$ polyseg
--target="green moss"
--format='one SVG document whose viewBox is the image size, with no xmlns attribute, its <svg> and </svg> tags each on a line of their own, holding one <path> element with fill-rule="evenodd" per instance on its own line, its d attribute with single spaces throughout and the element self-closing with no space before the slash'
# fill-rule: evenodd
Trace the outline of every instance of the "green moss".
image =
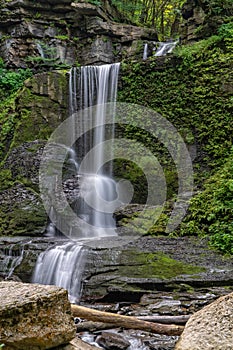
<svg viewBox="0 0 233 350">
<path fill-rule="evenodd" d="M 35 192 L 32 192 L 34 199 L 21 199 L 19 202 L 16 198 L 14 203 L 1 203 L 0 220 L 0 236 L 25 236 L 27 235 L 32 236 L 36 236 L 44 231 L 46 224 L 47 220 L 47 216 L 44 209 L 40 199 L 38 195 L 36 197 Z M 27 190 L 29 193 L 30 191 L 28 188 Z"/>
<path fill-rule="evenodd" d="M 10 96 L 12 97 L 7 98 L 4 102 L 0 103 L 0 161 L 4 158 L 6 154 L 9 149 L 14 133 L 15 126 L 17 122 L 16 118 L 15 103 L 16 94 L 14 94 Z"/>
<path fill-rule="evenodd" d="M 194 275 L 205 271 L 205 268 L 189 264 L 179 261 L 173 259 L 167 255 L 161 252 L 155 253 L 140 253 L 132 251 L 124 251 L 121 256 L 121 262 L 127 261 L 127 257 L 130 256 L 130 261 L 136 264 L 132 266 L 127 266 L 123 265 L 119 267 L 119 271 L 121 276 L 139 277 L 148 278 L 171 279 L 183 275 Z"/>
<path fill-rule="evenodd" d="M 176 49 L 174 56 L 163 59 L 152 58 L 144 62 L 125 62 L 121 65 L 122 83 L 119 93 L 119 101 L 139 104 L 156 111 L 172 123 L 182 136 L 192 154 L 194 171 L 195 189 L 200 191 L 204 185 L 204 192 L 193 199 L 190 209 L 190 214 L 182 227 L 182 234 L 209 234 L 214 236 L 211 240 L 213 245 L 223 252 L 232 252 L 233 233 L 232 222 L 232 175 L 229 169 L 229 151 L 232 145 L 233 126 L 232 121 L 233 95 L 232 65 L 233 55 L 233 37 L 232 32 L 233 22 L 231 17 L 228 22 L 220 26 L 216 35 L 191 45 L 182 46 Z M 156 141 L 152 136 L 134 126 L 130 125 L 122 132 L 125 137 L 136 139 L 141 142 L 155 154 L 164 171 L 168 185 L 170 181 L 168 195 L 169 199 L 175 198 L 177 191 L 176 169 L 164 146 Z M 166 224 L 169 214 L 169 210 L 164 212 L 154 226 L 150 228 L 149 233 L 154 234 L 162 233 Z M 136 227 L 140 224 L 136 214 L 131 224 Z M 143 194 L 144 190 L 139 184 L 138 195 Z M 130 219 L 126 218 L 125 223 L 128 227 Z M 180 234 L 180 228 L 178 228 L 174 234 Z M 222 171 L 218 172 L 219 166 L 223 166 Z M 203 185 L 208 178 L 212 180 Z M 134 118 L 146 118 L 142 115 Z M 228 164 L 228 170 L 224 164 Z"/>
</svg>

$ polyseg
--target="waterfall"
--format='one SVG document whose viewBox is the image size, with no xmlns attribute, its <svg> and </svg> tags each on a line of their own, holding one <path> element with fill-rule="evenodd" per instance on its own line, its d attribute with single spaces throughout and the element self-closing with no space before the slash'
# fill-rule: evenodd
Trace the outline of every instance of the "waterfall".
<svg viewBox="0 0 233 350">
<path fill-rule="evenodd" d="M 79 131 L 82 135 L 82 140 L 81 155 L 76 151 L 74 145 L 75 159 L 81 162 L 81 167 L 77 167 L 77 173 L 80 177 L 80 195 L 77 200 L 76 209 L 77 216 L 93 227 L 89 232 L 82 232 L 81 237 L 89 238 L 94 237 L 99 237 L 107 235 L 116 235 L 115 230 L 115 221 L 113 218 L 113 213 L 108 213 L 103 210 L 103 202 L 110 201 L 110 202 L 116 198 L 116 186 L 115 182 L 112 178 L 112 173 L 111 164 L 108 165 L 108 171 L 103 172 L 104 158 L 104 149 L 103 142 L 107 139 L 114 139 L 114 102 L 116 102 L 118 76 L 120 63 L 98 66 L 85 66 L 80 69 L 74 68 L 71 69 L 69 79 L 69 101 L 70 105 L 69 109 L 72 120 L 72 129 L 76 131 L 76 124 L 77 122 L 75 112 L 81 110 L 84 122 L 78 125 Z M 112 117 L 112 125 L 107 127 L 107 135 L 106 132 L 106 103 L 113 102 Z M 82 159 L 90 150 L 92 155 L 91 160 L 83 165 Z M 94 119 L 100 126 L 94 128 Z M 91 130 L 91 133 L 85 133 L 87 129 Z M 106 234 L 106 228 L 108 228 L 108 233 Z"/>
<path fill-rule="evenodd" d="M 165 56 L 167 54 L 171 53 L 175 47 L 177 45 L 178 41 L 171 41 L 169 42 L 159 42 L 159 45 L 156 51 L 155 52 L 154 56 L 158 56 L 157 57 L 161 56 Z"/>
<path fill-rule="evenodd" d="M 143 56 L 143 60 L 147 60 L 148 56 L 148 43 L 145 43 L 144 46 Z"/>
<path fill-rule="evenodd" d="M 42 284 L 55 285 L 64 288 L 68 290 L 69 298 L 70 302 L 75 303 L 79 301 L 81 294 L 81 278 L 85 265 L 85 258 L 86 250 L 80 245 L 72 242 L 68 242 L 68 243 L 56 246 L 47 250 L 39 255 L 33 275 L 32 280 L 33 283 L 38 283 Z"/>
<path fill-rule="evenodd" d="M 76 68 L 72 68 L 69 76 L 69 112 L 72 122 L 72 132 L 76 131 L 78 126 L 83 135 L 82 139 L 82 154 L 78 153 L 74 144 L 71 148 L 67 149 L 67 164 L 72 166 L 72 170 L 75 174 L 74 177 L 79 180 L 79 193 L 75 201 L 74 209 L 78 217 L 89 224 L 93 229 L 87 231 L 86 226 L 79 228 L 80 238 L 90 238 L 116 235 L 115 229 L 116 225 L 113 217 L 113 213 L 106 212 L 103 207 L 116 198 L 116 184 L 112 177 L 112 169 L 110 165 L 107 172 L 103 171 L 104 155 L 104 150 L 103 143 L 107 136 L 109 140 L 114 138 L 114 102 L 116 102 L 118 74 L 120 63 L 100 66 L 91 66 L 83 67 L 79 70 Z M 85 264 L 85 257 L 86 251 L 80 242 L 75 242 L 71 241 L 56 246 L 40 254 L 33 275 L 32 282 L 46 284 L 54 284 L 68 290 L 69 296 L 71 302 L 78 302 L 81 295 L 81 279 Z M 47 236 L 59 235 L 56 228 L 57 216 L 56 212 L 52 206 L 50 209 L 50 222 L 47 228 Z M 112 123 L 106 134 L 106 102 L 113 102 L 112 117 Z M 92 160 L 82 165 L 82 158 L 92 150 Z M 78 123 L 76 111 L 80 110 L 83 115 L 85 124 Z M 94 128 L 93 118 L 97 118 L 99 127 Z M 92 132 L 88 134 L 85 133 L 86 125 Z M 73 140 L 76 140 L 75 134 Z"/>
<path fill-rule="evenodd" d="M 10 245 L 9 249 L 5 249 L 1 250 L 0 269 L 0 271 L 5 278 L 6 279 L 10 278 L 13 274 L 15 270 L 21 263 L 24 257 L 24 247 L 26 243 L 21 244 L 17 243 L 14 243 Z M 29 243 L 31 242 L 26 242 Z"/>
<path fill-rule="evenodd" d="M 42 59 L 43 58 L 44 60 L 45 56 L 45 53 L 43 48 L 41 44 L 39 44 L 41 43 L 37 41 L 36 44 L 37 49 Z"/>
</svg>

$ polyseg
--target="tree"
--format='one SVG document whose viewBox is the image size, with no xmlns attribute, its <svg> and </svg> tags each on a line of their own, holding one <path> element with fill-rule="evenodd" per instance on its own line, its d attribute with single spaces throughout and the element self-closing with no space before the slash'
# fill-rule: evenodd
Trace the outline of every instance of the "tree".
<svg viewBox="0 0 233 350">
<path fill-rule="evenodd" d="M 112 3 L 124 17 L 129 19 L 134 23 L 146 26 L 153 27 L 156 29 L 161 40 L 168 38 L 175 34 L 175 30 L 177 21 L 181 18 L 181 8 L 185 0 L 134 0 L 130 2 L 126 0 L 111 0 Z"/>
</svg>

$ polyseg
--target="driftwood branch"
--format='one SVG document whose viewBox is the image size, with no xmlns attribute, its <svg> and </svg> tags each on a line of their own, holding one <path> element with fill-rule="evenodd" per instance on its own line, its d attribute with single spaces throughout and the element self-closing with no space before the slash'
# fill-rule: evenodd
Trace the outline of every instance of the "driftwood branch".
<svg viewBox="0 0 233 350">
<path fill-rule="evenodd" d="M 138 319 L 138 318 L 130 316 L 126 316 L 107 312 L 104 312 L 72 304 L 71 309 L 73 316 L 78 317 L 96 322 L 110 323 L 118 327 L 121 327 L 129 329 L 138 329 L 159 334 L 172 335 L 180 335 L 185 327 L 178 325 L 169 325 L 158 323 L 154 323 Z"/>
<path fill-rule="evenodd" d="M 83 321 L 85 322 L 81 322 L 77 324 L 76 325 L 76 331 L 79 332 L 89 331 L 90 332 L 100 331 L 115 328 L 116 326 L 117 325 L 110 323 L 97 322 L 89 321 Z"/>
<path fill-rule="evenodd" d="M 153 315 L 151 316 L 137 316 L 138 319 L 145 321 L 158 323 L 167 324 L 185 325 L 188 320 L 189 320 L 190 316 L 190 315 L 172 316 L 162 316 L 158 315 L 154 316 Z"/>
</svg>

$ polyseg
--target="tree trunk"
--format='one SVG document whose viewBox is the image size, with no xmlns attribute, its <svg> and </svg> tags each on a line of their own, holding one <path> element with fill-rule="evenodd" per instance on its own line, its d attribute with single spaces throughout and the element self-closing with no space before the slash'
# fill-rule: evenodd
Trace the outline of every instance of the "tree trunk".
<svg viewBox="0 0 233 350">
<path fill-rule="evenodd" d="M 104 312 L 72 304 L 71 306 L 71 310 L 74 316 L 97 322 L 101 322 L 114 324 L 115 326 L 130 329 L 138 329 L 159 334 L 172 335 L 180 335 L 185 327 L 177 325 L 167 325 L 158 323 L 154 323 L 140 320 L 135 317 L 121 315 L 112 313 Z"/>
</svg>

